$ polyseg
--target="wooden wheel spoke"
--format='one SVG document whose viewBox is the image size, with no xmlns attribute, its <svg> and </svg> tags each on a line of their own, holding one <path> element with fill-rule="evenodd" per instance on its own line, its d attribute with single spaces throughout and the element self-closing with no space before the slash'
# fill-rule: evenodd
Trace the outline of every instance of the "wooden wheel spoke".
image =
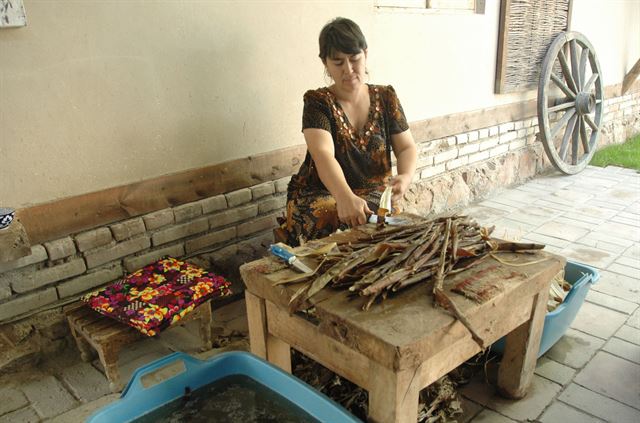
<svg viewBox="0 0 640 423">
<path fill-rule="evenodd" d="M 564 134 L 559 153 L 561 160 L 566 161 L 567 151 L 568 153 L 569 139 L 573 131 L 577 119 L 577 115 L 573 115 L 570 119 Z"/>
<path fill-rule="evenodd" d="M 581 76 L 579 72 L 578 61 L 577 42 L 575 39 L 570 41 L 570 55 L 572 75 L 575 83 L 576 93 L 580 91 L 581 83 Z"/>
<path fill-rule="evenodd" d="M 591 115 L 585 114 L 583 117 L 584 121 L 590 126 L 593 131 L 598 131 L 598 127 L 593 121 L 590 116 Z"/>
<path fill-rule="evenodd" d="M 558 56 L 565 80 L 566 80 L 569 87 L 572 91 L 574 96 L 578 91 L 570 69 L 569 68 L 566 58 L 562 50 L 559 49 Z"/>
<path fill-rule="evenodd" d="M 593 73 L 590 78 L 585 84 L 583 88 L 583 91 L 590 91 L 591 87 L 595 81 L 599 76 L 599 74 L 597 73 Z"/>
<path fill-rule="evenodd" d="M 580 133 L 581 119 L 577 119 L 575 127 L 573 128 L 572 145 L 572 155 L 571 159 L 572 161 L 572 165 L 576 165 L 578 160 L 579 134 Z"/>
<path fill-rule="evenodd" d="M 575 101 L 570 101 L 551 107 L 549 107 L 548 110 L 549 113 L 560 111 L 575 106 Z"/>
<path fill-rule="evenodd" d="M 575 99 L 575 93 L 570 90 L 566 85 L 563 80 L 556 76 L 555 74 L 551 73 L 551 80 L 563 91 L 565 95 L 571 99 Z"/>
<path fill-rule="evenodd" d="M 584 153 L 586 154 L 590 153 L 591 149 L 589 143 L 588 136 L 587 138 L 586 126 L 585 124 L 582 120 L 580 123 L 580 135 L 583 147 Z"/>
<path fill-rule="evenodd" d="M 570 118 L 576 113 L 575 109 L 569 109 L 556 124 L 551 130 L 551 139 L 553 139 L 560 129 L 565 125 L 566 125 Z"/>
<path fill-rule="evenodd" d="M 580 68 L 581 81 L 584 82 L 586 75 L 586 64 L 588 59 L 589 53 L 589 49 L 585 47 L 582 50 L 580 60 L 580 65 L 579 70 Z M 581 87 L 583 91 L 588 91 L 587 84 L 585 84 Z"/>
</svg>

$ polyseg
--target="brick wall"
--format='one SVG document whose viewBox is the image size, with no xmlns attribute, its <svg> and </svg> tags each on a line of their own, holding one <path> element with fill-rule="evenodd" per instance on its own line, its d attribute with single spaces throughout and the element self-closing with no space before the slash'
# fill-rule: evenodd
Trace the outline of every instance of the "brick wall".
<svg viewBox="0 0 640 423">
<path fill-rule="evenodd" d="M 76 300 L 81 294 L 106 284 L 165 255 L 189 259 L 201 265 L 218 271 L 231 279 L 236 290 L 243 289 L 238 274 L 239 265 L 264 255 L 265 249 L 272 240 L 275 217 L 283 213 L 289 177 L 286 177 L 119 222 L 32 246 L 32 254 L 14 261 L 0 264 L 0 325 Z M 417 140 L 419 155 L 417 172 L 406 198 L 405 209 L 425 215 L 457 208 L 506 186 L 523 181 L 550 167 L 538 138 L 537 117 L 473 130 L 434 140 Z M 606 100 L 604 127 L 599 146 L 622 142 L 629 136 L 640 132 L 640 92 Z"/>
</svg>

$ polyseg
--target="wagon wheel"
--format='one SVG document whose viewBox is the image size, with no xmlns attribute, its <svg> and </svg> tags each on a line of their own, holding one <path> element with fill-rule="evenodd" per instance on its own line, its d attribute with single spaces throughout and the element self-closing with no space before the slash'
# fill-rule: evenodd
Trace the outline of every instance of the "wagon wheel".
<svg viewBox="0 0 640 423">
<path fill-rule="evenodd" d="M 576 174 L 585 168 L 593 156 L 601 130 L 604 92 L 600 66 L 593 47 L 583 34 L 576 32 L 566 32 L 558 35 L 549 48 L 543 61 L 538 89 L 538 121 L 543 144 L 548 157 L 556 168 L 566 174 Z"/>
</svg>

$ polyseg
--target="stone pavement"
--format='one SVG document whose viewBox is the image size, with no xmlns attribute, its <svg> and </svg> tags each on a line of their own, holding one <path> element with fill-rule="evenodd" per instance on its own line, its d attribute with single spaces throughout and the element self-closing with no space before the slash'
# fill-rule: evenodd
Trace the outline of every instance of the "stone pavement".
<svg viewBox="0 0 640 423">
<path fill-rule="evenodd" d="M 564 337 L 539 360 L 530 392 L 524 399 L 517 401 L 506 400 L 495 394 L 490 375 L 488 385 L 481 374 L 462 389 L 464 414 L 459 422 L 581 422 L 640 422 L 640 262 L 640 174 L 634 171 L 613 167 L 604 168 L 589 167 L 578 175 L 564 176 L 557 173 L 538 177 L 522 185 L 505 190 L 485 200 L 467 207 L 463 211 L 485 226 L 496 225 L 494 235 L 501 238 L 544 243 L 548 250 L 599 269 L 601 279 L 593 285 L 579 313 Z M 0 423 L 33 422 L 45 421 L 71 423 L 83 421 L 96 410 L 118 398 L 118 394 L 111 394 L 99 362 L 83 363 L 74 347 L 62 354 L 51 357 L 37 367 L 0 377 Z M 203 358 L 219 353 L 221 349 L 198 353 L 200 343 L 195 326 L 170 328 L 157 339 L 143 340 L 120 354 L 122 378 L 127 381 L 134 369 L 176 350 L 185 351 Z M 214 311 L 214 324 L 228 332 L 232 330 L 247 332 L 244 300 L 239 300 Z M 229 346 L 236 349 L 247 349 L 246 343 Z"/>
</svg>

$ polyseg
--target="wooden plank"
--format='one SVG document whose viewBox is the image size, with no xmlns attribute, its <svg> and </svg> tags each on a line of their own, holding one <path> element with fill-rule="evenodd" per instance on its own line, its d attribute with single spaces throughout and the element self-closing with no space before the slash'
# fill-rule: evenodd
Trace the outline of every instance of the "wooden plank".
<svg viewBox="0 0 640 423">
<path fill-rule="evenodd" d="M 369 389 L 370 383 L 370 361 L 364 356 L 320 332 L 318 327 L 300 317 L 288 313 L 271 302 L 266 302 L 269 333 L 285 342 L 331 370 L 365 389 Z"/>
<path fill-rule="evenodd" d="M 506 34 L 509 27 L 509 16 L 510 0 L 501 0 L 500 5 L 499 25 L 498 38 L 497 57 L 496 74 L 494 90 L 495 94 L 499 94 L 504 92 L 506 69 L 507 63 L 505 51 L 506 51 Z"/>
<path fill-rule="evenodd" d="M 34 245 L 42 242 L 110 223 L 169 207 L 173 207 L 227 192 L 288 176 L 296 171 L 303 159 L 306 151 L 306 145 L 296 146 L 205 167 L 162 176 L 131 184 L 80 195 L 17 210 L 16 214 L 22 222 Z"/>
<path fill-rule="evenodd" d="M 537 359 L 547 306 L 549 289 L 545 289 L 538 294 L 532 306 L 532 312 L 531 319 L 509 334 L 506 339 L 505 350 L 498 374 L 498 388 L 501 394 L 509 398 L 519 399 L 525 396 L 532 379 Z"/>
<path fill-rule="evenodd" d="M 624 77 L 621 90 L 621 94 L 624 95 L 631 87 L 640 73 L 640 59 L 639 59 L 630 70 Z"/>
<path fill-rule="evenodd" d="M 247 315 L 251 352 L 257 356 L 266 360 L 267 358 L 267 329 L 265 305 L 265 300 L 258 297 L 247 290 L 245 290 L 245 299 Z"/>
</svg>

